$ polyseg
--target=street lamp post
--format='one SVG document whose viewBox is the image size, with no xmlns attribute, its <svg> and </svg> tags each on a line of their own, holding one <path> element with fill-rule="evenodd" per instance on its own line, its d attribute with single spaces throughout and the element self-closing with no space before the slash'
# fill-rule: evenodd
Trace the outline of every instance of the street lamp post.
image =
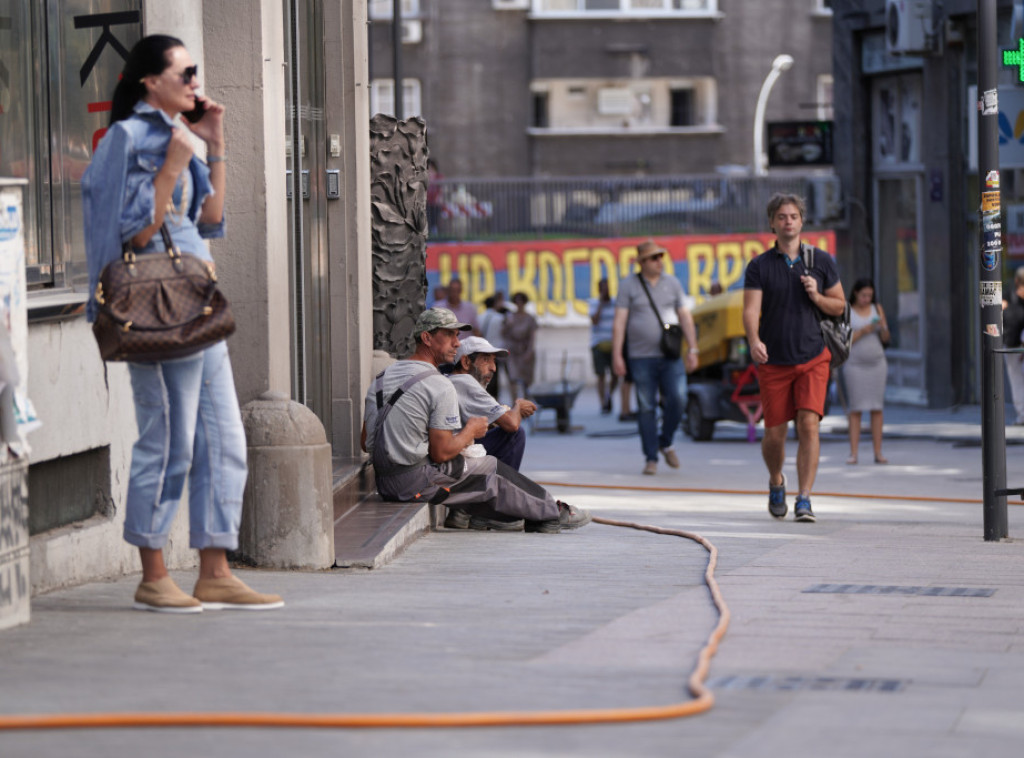
<svg viewBox="0 0 1024 758">
<path fill-rule="evenodd" d="M 790 69 L 794 62 L 793 56 L 785 54 L 780 54 L 773 60 L 771 70 L 766 77 L 762 85 L 758 98 L 755 110 L 753 140 L 753 159 L 752 168 L 755 176 L 765 176 L 767 172 L 767 160 L 763 150 L 763 143 L 765 110 L 770 90 L 783 71 Z"/>
</svg>

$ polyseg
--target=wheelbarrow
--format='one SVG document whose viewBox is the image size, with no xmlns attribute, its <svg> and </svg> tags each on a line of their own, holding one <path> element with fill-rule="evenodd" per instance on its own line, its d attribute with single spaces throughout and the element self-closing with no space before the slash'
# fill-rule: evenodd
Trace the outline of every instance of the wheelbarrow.
<svg viewBox="0 0 1024 758">
<path fill-rule="evenodd" d="M 556 428 L 559 433 L 567 433 L 571 430 L 570 412 L 577 396 L 583 387 L 582 382 L 570 382 L 566 380 L 538 383 L 531 385 L 528 393 L 539 409 L 554 409 L 556 416 Z"/>
<path fill-rule="evenodd" d="M 571 430 L 570 413 L 577 396 L 584 386 L 583 382 L 575 381 L 569 381 L 567 377 L 567 355 L 563 353 L 562 366 L 562 378 L 556 381 L 540 382 L 533 384 L 529 387 L 528 394 L 537 405 L 539 410 L 544 409 L 551 409 L 555 411 L 556 419 L 556 428 L 559 433 L 567 433 Z"/>
</svg>

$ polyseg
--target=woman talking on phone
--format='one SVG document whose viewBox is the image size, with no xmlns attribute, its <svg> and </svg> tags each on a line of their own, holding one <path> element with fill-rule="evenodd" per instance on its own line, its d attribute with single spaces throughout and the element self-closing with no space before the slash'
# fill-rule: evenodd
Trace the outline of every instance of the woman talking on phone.
<svg viewBox="0 0 1024 758">
<path fill-rule="evenodd" d="M 849 357 L 842 368 L 848 399 L 848 409 L 850 454 L 847 464 L 857 464 L 862 412 L 869 411 L 875 463 L 884 464 L 888 462 L 882 453 L 883 407 L 887 374 L 887 363 L 883 347 L 890 341 L 890 335 L 884 311 L 876 301 L 873 281 L 863 277 L 854 283 L 850 296 L 853 343 Z"/>
<path fill-rule="evenodd" d="M 125 511 L 124 539 L 139 549 L 143 576 L 134 598 L 135 609 L 174 613 L 195 613 L 207 608 L 269 609 L 284 605 L 279 596 L 256 593 L 231 573 L 225 551 L 237 549 L 243 493 L 247 474 L 245 440 L 226 343 L 222 341 L 186 357 L 161 362 L 128 362 L 139 436 L 133 448 Z M 142 39 L 132 48 L 113 96 L 110 126 L 82 180 L 85 237 L 91 297 L 86 310 L 91 322 L 97 314 L 96 286 L 104 266 L 121 257 L 122 243 L 130 243 L 136 254 L 164 251 L 160 228 L 165 224 L 174 243 L 183 251 L 212 263 L 206 240 L 224 235 L 225 160 L 224 107 L 199 94 L 198 68 L 180 39 L 154 34 Z M 162 552 L 187 479 L 189 483 L 190 545 L 199 551 L 199 575 L 191 596 L 182 591 L 168 574 Z M 193 155 L 190 133 L 206 143 L 206 162 Z"/>
</svg>

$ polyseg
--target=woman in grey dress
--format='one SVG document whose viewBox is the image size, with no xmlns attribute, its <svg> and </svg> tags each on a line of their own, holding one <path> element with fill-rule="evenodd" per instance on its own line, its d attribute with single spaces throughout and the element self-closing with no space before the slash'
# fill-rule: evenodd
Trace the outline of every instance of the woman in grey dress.
<svg viewBox="0 0 1024 758">
<path fill-rule="evenodd" d="M 869 411 L 875 463 L 883 464 L 888 462 L 882 454 L 883 409 L 887 370 L 884 346 L 889 343 L 890 335 L 883 307 L 875 301 L 875 289 L 870 279 L 862 278 L 855 282 L 850 295 L 853 342 L 849 358 L 842 367 L 848 399 L 848 409 L 850 453 L 847 463 L 852 465 L 858 463 L 858 450 L 861 428 L 862 412 Z"/>
</svg>

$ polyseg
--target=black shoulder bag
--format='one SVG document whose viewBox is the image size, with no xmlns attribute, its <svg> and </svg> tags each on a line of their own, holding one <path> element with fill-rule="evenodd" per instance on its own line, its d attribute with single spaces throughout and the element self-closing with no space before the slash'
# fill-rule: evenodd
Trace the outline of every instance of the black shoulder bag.
<svg viewBox="0 0 1024 758">
<path fill-rule="evenodd" d="M 815 306 L 815 310 L 824 341 L 831 353 L 830 368 L 836 368 L 846 361 L 849 356 L 852 344 L 852 328 L 850 322 L 850 303 L 846 303 L 842 314 L 835 316 L 829 316 Z M 814 247 L 801 242 L 801 252 L 805 268 L 810 272 L 813 268 L 814 254 Z"/>
<path fill-rule="evenodd" d="M 663 355 L 670 360 L 677 360 L 681 357 L 683 334 L 681 326 L 662 322 L 661 315 L 641 274 L 637 274 L 639 280 L 655 314 L 662 327 L 660 346 Z"/>
</svg>

